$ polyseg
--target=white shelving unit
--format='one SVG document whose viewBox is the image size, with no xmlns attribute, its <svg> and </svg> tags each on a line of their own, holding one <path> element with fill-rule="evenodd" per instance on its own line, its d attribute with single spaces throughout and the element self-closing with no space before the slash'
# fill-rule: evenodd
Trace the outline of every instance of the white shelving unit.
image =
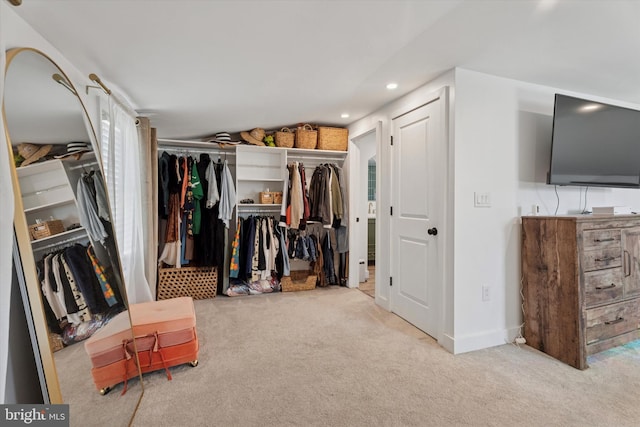
<svg viewBox="0 0 640 427">
<path fill-rule="evenodd" d="M 282 191 L 284 183 L 288 173 L 287 166 L 290 162 L 298 161 L 305 165 L 307 182 L 311 179 L 315 167 L 322 163 L 338 163 L 341 167 L 348 152 L 341 151 L 253 146 L 240 145 L 236 147 L 236 190 L 238 202 L 245 199 L 259 200 L 259 193 L 265 191 Z M 246 214 L 262 212 L 273 215 L 280 211 L 281 205 L 255 203 L 251 204 L 237 204 L 237 217 Z"/>
<path fill-rule="evenodd" d="M 88 242 L 89 238 L 86 229 L 80 225 L 75 184 L 84 170 L 95 168 L 97 161 L 93 153 L 86 153 L 79 159 L 68 158 L 64 159 L 53 159 L 17 168 L 25 216 L 29 225 L 33 224 L 40 220 L 44 221 L 52 219 L 61 220 L 66 231 L 57 234 L 31 241 L 31 245 L 37 259 L 44 250 L 75 242 Z M 76 228 L 67 229 L 72 226 Z"/>
<path fill-rule="evenodd" d="M 28 224 L 33 224 L 40 220 L 45 221 L 53 218 L 62 221 L 65 229 L 74 224 L 79 224 L 78 210 L 74 191 L 70 182 L 62 160 L 54 159 L 22 167 L 17 169 L 20 185 L 24 210 Z M 83 228 L 61 233 L 41 239 L 36 240 L 32 242 L 32 248 L 42 247 L 46 244 L 52 244 L 73 237 L 80 239 L 87 235 Z"/>
</svg>

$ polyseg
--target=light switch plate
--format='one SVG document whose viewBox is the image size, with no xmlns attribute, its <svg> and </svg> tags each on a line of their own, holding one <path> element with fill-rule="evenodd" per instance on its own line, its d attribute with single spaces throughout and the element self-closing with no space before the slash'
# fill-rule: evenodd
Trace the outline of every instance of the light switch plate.
<svg viewBox="0 0 640 427">
<path fill-rule="evenodd" d="M 477 207 L 491 207 L 491 196 L 489 192 L 474 192 L 474 206 Z"/>
</svg>

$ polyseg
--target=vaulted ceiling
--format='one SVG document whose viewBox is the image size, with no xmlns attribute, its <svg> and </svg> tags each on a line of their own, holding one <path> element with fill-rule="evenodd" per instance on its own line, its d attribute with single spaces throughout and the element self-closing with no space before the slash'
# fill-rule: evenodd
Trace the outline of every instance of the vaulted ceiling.
<svg viewBox="0 0 640 427">
<path fill-rule="evenodd" d="M 491 74 L 610 98 L 640 105 L 640 1 L 595 0 L 591 1 L 551 0 L 529 1 L 454 0 L 438 1 L 323 1 L 107 0 L 26 0 L 14 10 L 81 70 L 97 73 L 107 85 L 125 97 L 141 115 L 148 115 L 162 138 L 194 138 L 222 131 L 237 131 L 260 127 L 269 129 L 301 122 L 347 125 L 456 66 Z M 399 84 L 396 90 L 385 89 L 390 81 Z"/>
</svg>

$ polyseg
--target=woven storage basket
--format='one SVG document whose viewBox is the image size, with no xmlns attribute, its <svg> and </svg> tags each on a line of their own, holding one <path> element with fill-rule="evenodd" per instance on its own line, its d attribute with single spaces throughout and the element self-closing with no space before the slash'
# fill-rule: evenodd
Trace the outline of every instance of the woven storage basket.
<svg viewBox="0 0 640 427">
<path fill-rule="evenodd" d="M 317 276 L 309 273 L 308 271 L 291 271 L 290 276 L 283 276 L 281 280 L 281 286 L 282 292 L 289 292 L 309 290 L 315 289 L 316 286 Z"/>
<path fill-rule="evenodd" d="M 29 226 L 30 235 L 33 240 L 35 240 L 61 233 L 65 231 L 62 221 L 58 220 L 52 220 L 34 224 Z"/>
<path fill-rule="evenodd" d="M 348 129 L 344 128 L 324 127 L 318 127 L 318 139 L 317 148 L 321 150 L 326 150 L 347 151 L 348 143 Z"/>
<path fill-rule="evenodd" d="M 214 267 L 183 267 L 179 268 L 159 268 L 157 300 L 188 296 L 194 299 L 202 299 L 213 298 L 216 296 L 217 282 L 217 269 Z"/>
<path fill-rule="evenodd" d="M 62 336 L 49 332 L 49 339 L 52 353 L 60 350 L 65 347 L 64 346 Z"/>
<path fill-rule="evenodd" d="M 280 131 L 275 131 L 275 143 L 277 147 L 292 148 L 294 145 L 295 134 L 287 127 L 283 127 Z"/>
<path fill-rule="evenodd" d="M 302 127 L 297 128 L 296 132 L 295 145 L 296 148 L 311 149 L 315 149 L 317 145 L 317 131 L 312 129 L 312 125 L 306 124 Z"/>
</svg>

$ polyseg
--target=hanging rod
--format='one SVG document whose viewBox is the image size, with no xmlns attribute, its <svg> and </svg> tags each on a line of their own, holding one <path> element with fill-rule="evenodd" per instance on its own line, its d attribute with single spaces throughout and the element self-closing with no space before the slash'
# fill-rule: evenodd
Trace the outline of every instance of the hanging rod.
<svg viewBox="0 0 640 427">
<path fill-rule="evenodd" d="M 195 154 L 204 153 L 210 154 L 212 153 L 227 156 L 236 156 L 236 152 L 225 151 L 224 149 L 212 148 L 194 148 L 174 147 L 170 147 L 158 146 L 158 152 L 161 153 L 162 151 L 178 153 L 186 153 L 190 154 L 197 153 Z"/>
<path fill-rule="evenodd" d="M 275 207 L 270 209 L 268 208 L 261 208 L 239 209 L 238 215 L 242 216 L 242 215 L 246 214 L 255 213 L 269 213 L 273 214 L 273 213 L 281 210 L 280 206 Z"/>
<path fill-rule="evenodd" d="M 83 169 L 91 166 L 98 165 L 98 164 L 97 160 L 85 164 L 74 166 L 67 168 L 70 170 Z"/>
<path fill-rule="evenodd" d="M 101 80 L 95 73 L 91 73 L 90 75 L 89 73 L 89 79 L 98 84 L 101 89 L 108 95 L 111 95 L 111 90 L 107 88 Z M 90 86 L 87 86 L 87 92 L 89 87 Z"/>
</svg>

